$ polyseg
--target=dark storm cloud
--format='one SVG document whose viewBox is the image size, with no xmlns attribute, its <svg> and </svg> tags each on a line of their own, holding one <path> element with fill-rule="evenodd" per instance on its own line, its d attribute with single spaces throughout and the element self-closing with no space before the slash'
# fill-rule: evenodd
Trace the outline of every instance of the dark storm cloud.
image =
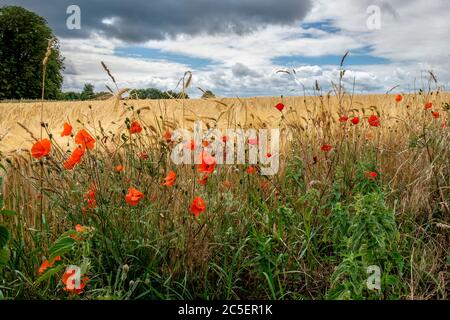
<svg viewBox="0 0 450 320">
<path fill-rule="evenodd" d="M 65 37 L 81 37 L 86 36 L 93 31 L 100 32 L 109 37 L 113 37 L 130 42 L 141 42 L 152 39 L 161 39 L 182 34 L 194 35 L 203 33 L 214 34 L 231 32 L 239 34 L 247 33 L 260 27 L 271 24 L 278 25 L 290 25 L 302 19 L 311 8 L 311 0 L 130 0 L 126 1 L 120 0 L 38 0 L 0 0 L 0 5 L 19 5 L 31 10 L 45 17 L 58 36 Z M 67 7 L 73 4 L 78 5 L 81 9 L 82 30 L 68 30 L 66 26 L 66 20 L 68 16 L 66 12 Z M 113 19 L 114 25 L 109 25 L 102 23 L 103 19 Z"/>
</svg>

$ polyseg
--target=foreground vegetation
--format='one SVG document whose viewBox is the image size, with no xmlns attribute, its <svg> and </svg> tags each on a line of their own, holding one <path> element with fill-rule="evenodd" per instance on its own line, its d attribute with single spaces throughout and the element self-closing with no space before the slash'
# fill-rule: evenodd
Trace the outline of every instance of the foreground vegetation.
<svg viewBox="0 0 450 320">
<path fill-rule="evenodd" d="M 437 86 L 436 90 L 405 96 L 386 96 L 383 108 L 353 105 L 353 98 L 337 91 L 338 105 L 330 105 L 330 99 L 320 93 L 307 108 L 306 118 L 289 105 L 277 104 L 278 124 L 282 128 L 283 146 L 280 155 L 282 165 L 277 176 L 260 176 L 258 166 L 238 165 L 193 165 L 175 166 L 168 157 L 177 142 L 172 137 L 174 119 L 158 118 L 154 124 L 148 123 L 131 103 L 122 102 L 121 107 L 126 115 L 121 133 L 103 130 L 104 123 L 93 112 L 88 119 L 75 119 L 59 128 L 65 142 L 55 138 L 44 119 L 41 133 L 29 132 L 34 142 L 27 155 L 3 154 L 3 194 L 0 202 L 0 264 L 0 297 L 7 299 L 447 299 L 449 283 L 449 227 L 450 184 L 449 111 Z M 368 266 L 378 266 L 381 271 L 381 290 L 368 290 Z M 81 285 L 77 290 L 69 287 L 67 266 L 81 267 Z M 387 116 L 387 107 L 400 109 L 396 117 Z M 217 118 L 210 120 L 211 126 L 220 122 Z M 247 129 L 255 124 L 245 123 Z"/>
</svg>

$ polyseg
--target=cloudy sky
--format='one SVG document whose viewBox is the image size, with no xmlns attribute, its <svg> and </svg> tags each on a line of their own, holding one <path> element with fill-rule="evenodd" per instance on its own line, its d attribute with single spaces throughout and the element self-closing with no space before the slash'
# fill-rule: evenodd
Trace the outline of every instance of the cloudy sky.
<svg viewBox="0 0 450 320">
<path fill-rule="evenodd" d="M 100 64 L 101 60 L 107 64 L 121 87 L 135 88 L 154 87 L 164 90 L 174 89 L 185 71 L 193 71 L 193 85 L 189 93 L 193 97 L 202 95 L 197 86 L 222 96 L 254 96 L 303 94 L 303 87 L 310 91 L 316 79 L 325 89 L 339 76 L 338 67 L 342 55 L 348 50 L 346 81 L 349 85 L 356 81 L 356 91 L 363 93 L 372 92 L 384 92 L 398 84 L 398 92 L 407 92 L 421 86 L 425 73 L 431 69 L 443 85 L 450 87 L 450 0 L 444 0 L 259 0 L 101 0 L 0 0 L 0 5 L 20 5 L 45 17 L 59 39 L 66 66 L 64 89 L 78 91 L 88 82 L 95 84 L 97 90 L 104 90 L 109 81 Z M 70 30 L 67 26 L 67 7 L 78 4 L 81 12 L 81 29 Z M 276 72 L 279 70 L 296 70 L 290 74 Z"/>
</svg>

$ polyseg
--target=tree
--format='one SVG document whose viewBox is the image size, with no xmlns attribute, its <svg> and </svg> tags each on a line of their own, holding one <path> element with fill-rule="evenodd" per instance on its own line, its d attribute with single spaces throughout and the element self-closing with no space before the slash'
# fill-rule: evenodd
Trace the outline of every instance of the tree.
<svg viewBox="0 0 450 320">
<path fill-rule="evenodd" d="M 83 91 L 81 92 L 80 99 L 83 100 L 91 100 L 95 98 L 94 86 L 91 84 L 85 84 Z"/>
<path fill-rule="evenodd" d="M 42 62 L 47 51 L 48 41 L 54 37 L 52 30 L 49 28 L 45 19 L 21 7 L 15 6 L 0 7 L 0 99 L 37 99 L 41 97 L 42 78 L 43 66 Z M 58 98 L 61 88 L 63 80 L 61 72 L 64 68 L 63 63 L 63 59 L 60 54 L 58 43 L 56 42 L 47 63 L 47 75 L 45 83 L 45 99 L 54 99 Z"/>
</svg>

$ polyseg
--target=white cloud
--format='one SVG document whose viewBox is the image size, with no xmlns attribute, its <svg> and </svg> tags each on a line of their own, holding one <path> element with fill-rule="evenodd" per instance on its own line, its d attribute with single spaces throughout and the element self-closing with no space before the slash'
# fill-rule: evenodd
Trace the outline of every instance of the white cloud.
<svg viewBox="0 0 450 320">
<path fill-rule="evenodd" d="M 199 86 L 227 96 L 302 94 L 301 85 L 311 89 L 317 79 L 324 88 L 332 80 L 336 81 L 339 74 L 336 66 L 322 65 L 280 65 L 273 62 L 274 58 L 282 56 L 294 56 L 317 57 L 327 55 L 341 55 L 347 50 L 358 52 L 370 50 L 371 55 L 389 60 L 390 64 L 350 66 L 345 79 L 350 86 L 356 80 L 356 89 L 362 92 L 383 91 L 400 84 L 399 90 L 407 91 L 413 87 L 414 80 L 420 78 L 426 70 L 433 70 L 447 87 L 450 83 L 450 72 L 447 67 L 450 61 L 448 46 L 450 42 L 450 2 L 446 0 L 396 0 L 388 2 L 377 0 L 342 0 L 332 1 L 318 0 L 304 21 L 311 27 L 291 26 L 269 26 L 250 34 L 179 36 L 172 39 L 147 41 L 143 46 L 172 54 L 180 54 L 196 58 L 211 59 L 215 64 L 193 70 L 194 76 L 194 87 Z M 115 48 L 127 46 L 120 42 L 94 35 L 89 40 L 62 40 L 62 52 L 67 58 L 69 66 L 65 81 L 65 88 L 78 89 L 86 82 L 94 82 L 99 89 L 103 89 L 103 84 L 109 81 L 99 62 L 105 61 L 121 85 L 129 87 L 143 87 L 154 86 L 164 89 L 173 89 L 184 72 L 190 69 L 187 65 L 166 60 L 135 57 L 121 57 L 113 55 Z M 368 30 L 366 23 L 368 6 L 374 4 L 381 7 L 381 30 Z M 276 69 L 296 67 L 297 83 L 292 77 L 277 73 Z M 339 31 L 327 31 L 313 26 L 323 22 Z M 189 94 L 196 96 L 202 94 L 193 88 Z"/>
</svg>

